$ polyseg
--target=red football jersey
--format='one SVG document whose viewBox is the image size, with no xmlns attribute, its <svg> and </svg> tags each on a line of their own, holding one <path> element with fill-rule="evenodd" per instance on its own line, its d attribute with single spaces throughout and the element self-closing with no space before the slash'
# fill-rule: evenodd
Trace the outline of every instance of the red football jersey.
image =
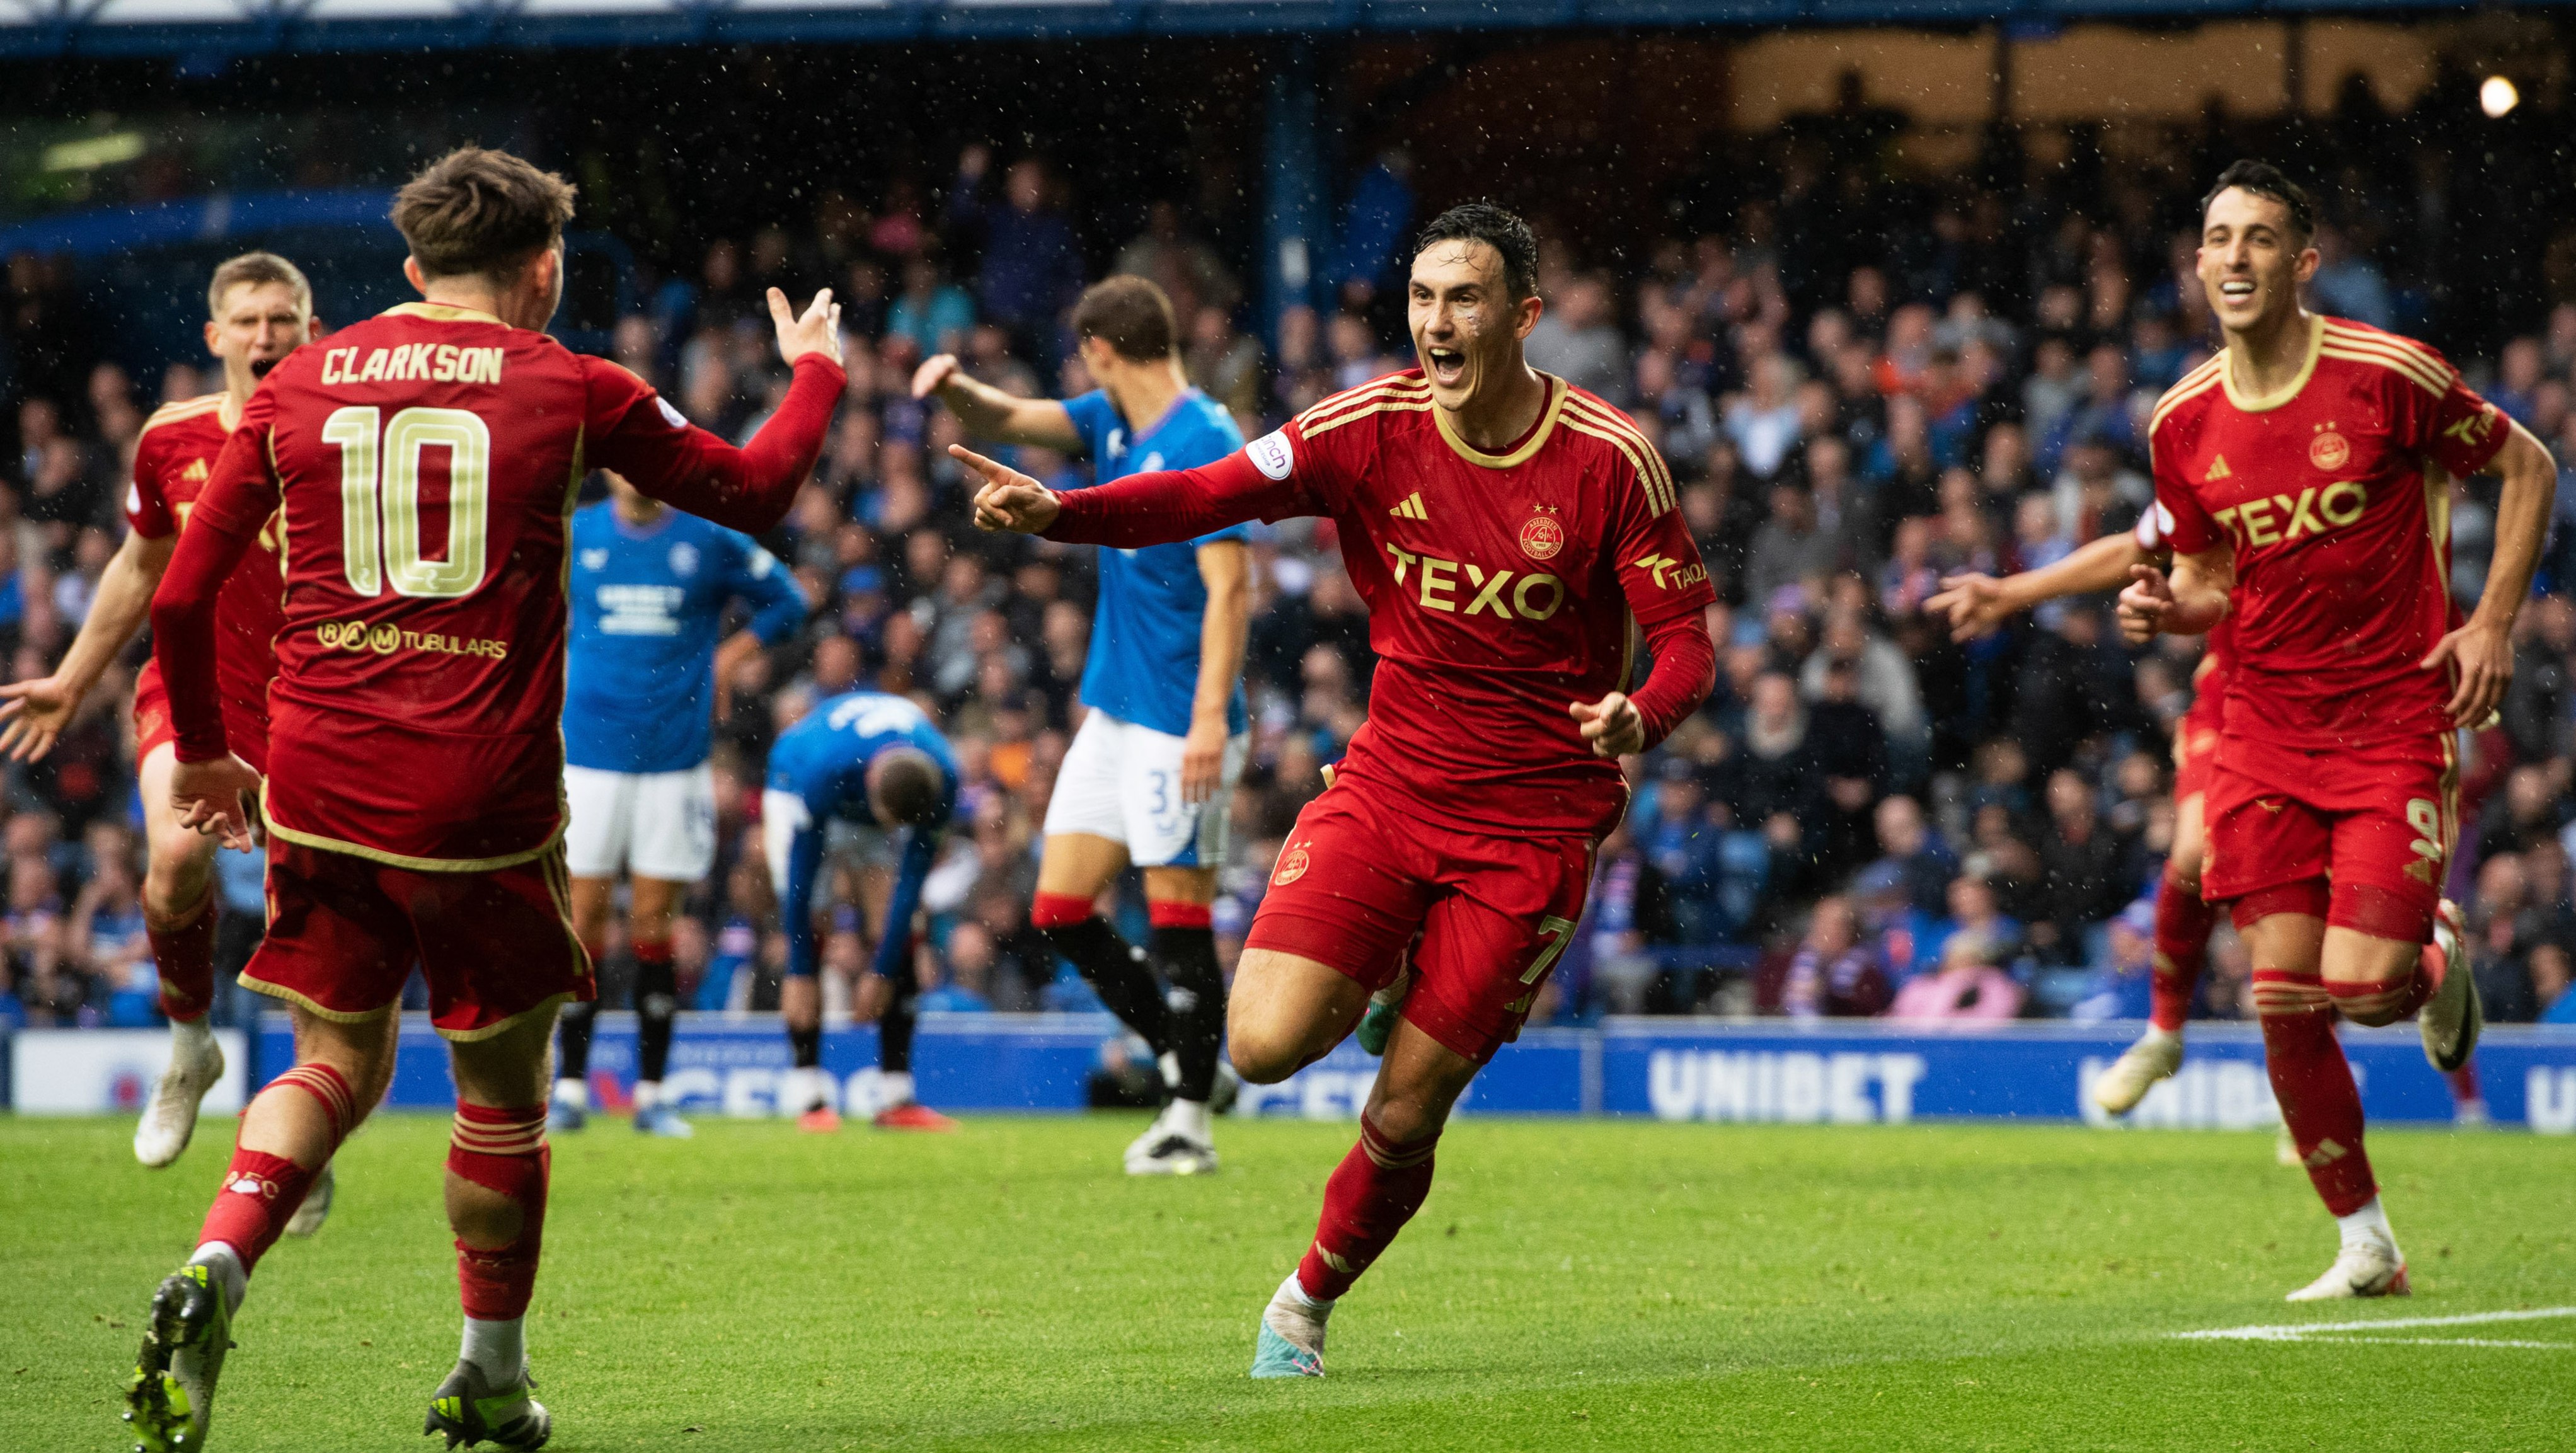
<svg viewBox="0 0 2576 1453">
<path fill-rule="evenodd" d="M 1601 832 L 1622 808 L 1625 792 L 1617 763 L 1594 756 L 1567 708 L 1627 687 L 1637 631 L 1699 616 L 1715 595 L 1678 509 L 1670 472 L 1626 415 L 1584 391 L 1545 376 L 1546 403 L 1525 437 L 1495 454 L 1456 438 L 1417 368 L 1333 396 L 1237 455 L 1267 483 L 1234 517 L 1320 515 L 1335 520 L 1349 577 L 1370 607 L 1372 646 L 1380 657 L 1368 713 L 1337 773 L 1399 792 L 1433 820 L 1465 831 L 1571 835 Z M 1075 529 L 1133 482 L 1065 495 L 1059 520 Z"/>
<path fill-rule="evenodd" d="M 2483 470 L 2510 431 L 2498 410 L 2464 386 L 2456 370 L 2427 346 L 2359 324 L 2312 316 L 2307 364 L 2293 384 L 2267 399 L 2240 394 L 2224 351 L 2178 383 L 2158 404 L 2149 430 L 2160 521 L 2175 550 L 2188 555 L 2231 545 L 2237 574 L 2230 612 L 2236 622 L 2224 720 L 2227 733 L 2314 751 L 2446 729 L 2452 679 L 2417 666 L 2450 627 L 2448 481 Z"/>
<path fill-rule="evenodd" d="M 764 529 L 778 518 L 812 463 L 844 376 L 828 358 L 799 361 L 796 385 L 751 452 L 695 429 L 633 373 L 471 310 L 415 302 L 349 327 L 282 360 L 254 395 L 195 513 L 236 543 L 284 508 L 286 592 L 271 704 L 269 828 L 288 841 L 421 869 L 467 871 L 502 867 L 546 852 L 561 831 L 566 535 L 577 489 L 591 467 L 615 469 L 645 491 L 739 528 Z M 197 705 L 182 657 L 165 657 L 182 761 L 216 756 L 225 744 Z M 172 576 L 208 561 L 184 543 Z"/>
<path fill-rule="evenodd" d="M 267 733 L 267 686 L 275 670 L 274 642 L 282 619 L 283 583 L 279 533 L 274 517 L 260 529 L 252 548 L 226 580 L 217 601 L 216 672 L 230 739 L 247 762 L 264 769 Z M 148 539 L 164 539 L 184 529 L 228 438 L 224 394 L 212 394 L 164 406 L 149 417 L 138 440 L 125 514 L 132 531 Z M 158 662 L 147 661 L 137 680 L 138 695 L 150 692 L 159 678 Z"/>
</svg>

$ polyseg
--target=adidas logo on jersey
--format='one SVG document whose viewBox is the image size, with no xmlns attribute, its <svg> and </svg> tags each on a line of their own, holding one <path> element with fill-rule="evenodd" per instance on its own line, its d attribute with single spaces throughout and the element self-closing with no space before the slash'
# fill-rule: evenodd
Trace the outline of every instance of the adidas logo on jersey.
<svg viewBox="0 0 2576 1453">
<path fill-rule="evenodd" d="M 2232 477 L 2233 472 L 2222 455 L 2216 455 L 2213 460 L 2205 478 L 2205 482 L 2215 482 Z"/>
<path fill-rule="evenodd" d="M 1419 491 L 1415 491 L 1408 498 L 1391 508 L 1389 512 L 1394 517 L 1425 521 L 1428 517 Z"/>
<path fill-rule="evenodd" d="M 182 480 L 188 482 L 202 482 L 210 478 L 210 470 L 205 461 L 201 458 L 192 461 L 181 474 Z"/>
</svg>

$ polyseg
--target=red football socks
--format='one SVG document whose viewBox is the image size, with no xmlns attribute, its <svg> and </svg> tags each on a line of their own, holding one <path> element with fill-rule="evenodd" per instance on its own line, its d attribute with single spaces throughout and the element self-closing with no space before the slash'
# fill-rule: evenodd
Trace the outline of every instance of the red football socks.
<svg viewBox="0 0 2576 1453">
<path fill-rule="evenodd" d="M 214 896 L 210 891 L 192 917 L 179 926 L 168 928 L 153 927 L 147 918 L 147 935 L 159 979 L 159 1012 L 173 1020 L 196 1020 L 205 1015 L 211 1006 L 213 990 L 213 950 L 217 913 Z"/>
<path fill-rule="evenodd" d="M 1360 1139 L 1328 1180 L 1316 1238 L 1296 1269 L 1299 1281 L 1310 1297 L 1327 1300 L 1342 1295 L 1388 1246 L 1421 1205 L 1431 1185 L 1438 1132 L 1401 1145 L 1386 1138 L 1369 1115 L 1362 1114 Z"/>
<path fill-rule="evenodd" d="M 523 1316 L 530 1300 L 538 1266 L 550 1165 L 550 1149 L 544 1139 L 546 1106 L 498 1108 L 459 1103 L 446 1166 L 451 1173 L 515 1202 L 524 1215 L 519 1232 L 512 1242 L 497 1248 L 470 1248 L 461 1237 L 456 1241 L 461 1299 L 466 1317 L 501 1322 Z"/>
<path fill-rule="evenodd" d="M 2330 1213 L 2340 1217 L 2357 1211 L 2378 1193 L 2363 1142 L 2363 1116 L 2357 1088 L 2334 1030 L 2323 986 L 2314 978 L 2258 967 L 2254 979 L 2269 1077 L 2282 1114 L 2314 1186 Z"/>
<path fill-rule="evenodd" d="M 2155 1028 L 2171 1033 L 2180 1030 L 2188 1018 L 2196 987 L 2206 962 L 2208 940 L 2219 911 L 2202 899 L 2197 884 L 2184 885 L 2168 872 L 2160 886 L 2155 906 L 2154 959 L 2150 989 L 2150 1020 Z"/>
<path fill-rule="evenodd" d="M 325 1164 L 354 1123 L 354 1100 L 345 1079 L 330 1065 L 318 1061 L 300 1065 L 270 1084 L 261 1095 L 300 1092 L 313 1096 L 329 1119 L 329 1146 L 312 1170 L 268 1152 L 237 1147 L 225 1172 L 224 1183 L 204 1221 L 198 1243 L 221 1242 L 234 1248 L 246 1273 L 254 1268 L 299 1208 L 320 1166 Z"/>
</svg>

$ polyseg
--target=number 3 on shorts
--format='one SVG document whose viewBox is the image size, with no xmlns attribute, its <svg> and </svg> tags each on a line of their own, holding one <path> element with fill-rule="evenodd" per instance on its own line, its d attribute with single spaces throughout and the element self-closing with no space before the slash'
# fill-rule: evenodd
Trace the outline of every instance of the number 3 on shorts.
<svg viewBox="0 0 2576 1453">
<path fill-rule="evenodd" d="M 1563 918 L 1551 915 L 1541 917 L 1538 937 L 1551 940 L 1520 978 L 1524 985 L 1533 985 L 1542 980 L 1569 944 L 1576 924 Z"/>
</svg>

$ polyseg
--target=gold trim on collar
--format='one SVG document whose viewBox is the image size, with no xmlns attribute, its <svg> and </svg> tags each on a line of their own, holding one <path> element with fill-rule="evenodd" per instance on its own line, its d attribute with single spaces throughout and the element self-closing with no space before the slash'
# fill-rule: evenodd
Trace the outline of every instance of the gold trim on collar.
<svg viewBox="0 0 2576 1453">
<path fill-rule="evenodd" d="M 2304 361 L 2296 377 L 2286 386 L 2272 395 L 2252 399 L 2241 392 L 2234 375 L 2233 362 L 2235 356 L 2232 349 L 2227 350 L 2228 360 L 2221 376 L 2229 402 L 2241 412 L 2256 413 L 2271 411 L 2292 401 L 2309 382 L 2321 356 L 2324 337 L 2324 317 L 2320 314 L 2309 314 L 2309 336 Z"/>
<path fill-rule="evenodd" d="M 1488 453 L 1462 439 L 1455 431 L 1447 412 L 1435 404 L 1430 411 L 1440 436 L 1466 462 L 1490 469 L 1502 469 L 1517 466 L 1533 456 L 1550 437 L 1568 396 L 1568 387 L 1562 379 L 1541 372 L 1541 376 L 1549 390 L 1549 397 L 1537 424 L 1526 441 L 1506 456 Z"/>
</svg>

